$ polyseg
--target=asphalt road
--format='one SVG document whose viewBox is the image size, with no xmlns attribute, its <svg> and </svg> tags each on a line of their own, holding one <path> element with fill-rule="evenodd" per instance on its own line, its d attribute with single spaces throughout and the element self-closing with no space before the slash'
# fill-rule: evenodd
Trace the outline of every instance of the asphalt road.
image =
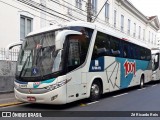
<svg viewBox="0 0 160 120">
<path fill-rule="evenodd" d="M 92 103 L 88 102 L 88 100 L 83 100 L 72 103 L 65 105 L 55 105 L 35 104 L 29 104 L 27 103 L 15 106 L 0 108 L 0 111 L 18 111 L 22 112 L 29 111 L 33 112 L 47 111 L 50 116 L 54 115 L 57 117 L 50 118 L 52 117 L 47 117 L 44 119 L 49 120 L 49 119 L 56 120 L 66 119 L 69 120 L 75 120 L 75 119 L 79 120 L 83 119 L 92 120 L 102 119 L 107 120 L 113 120 L 117 119 L 124 120 L 151 120 L 149 119 L 156 120 L 160 120 L 160 88 L 160 83 L 151 83 L 146 85 L 146 87 L 139 89 L 136 87 L 107 94 L 103 95 L 101 99 L 99 101 Z M 151 113 L 152 113 L 156 116 L 157 114 L 159 117 L 149 117 L 147 116 Z M 65 117 L 62 115 L 68 113 L 69 117 Z M 138 117 L 131 117 L 131 115 L 137 115 Z M 145 115 L 148 117 L 140 117 L 140 116 Z M 101 115 L 104 117 L 97 117 L 95 116 L 100 116 Z M 30 120 L 31 120 L 36 118 L 30 118 Z M 74 117 L 70 117 L 73 114 Z M 85 117 L 86 114 L 89 117 Z M 39 117 L 38 120 L 42 120 Z M 115 116 L 118 115 L 117 117 L 112 117 Z M 24 119 L 22 120 L 26 119 L 28 118 L 22 118 Z M 61 113 L 58 112 L 63 112 Z"/>
</svg>

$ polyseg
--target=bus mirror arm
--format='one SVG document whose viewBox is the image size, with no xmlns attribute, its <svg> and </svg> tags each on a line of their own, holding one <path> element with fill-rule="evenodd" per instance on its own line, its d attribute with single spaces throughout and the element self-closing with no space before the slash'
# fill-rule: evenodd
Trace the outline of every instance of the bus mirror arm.
<svg viewBox="0 0 160 120">
<path fill-rule="evenodd" d="M 22 45 L 23 41 L 19 41 L 19 42 L 9 44 L 5 49 L 6 51 L 5 58 L 8 59 L 9 59 L 10 48 L 11 49 L 14 47 Z"/>
</svg>

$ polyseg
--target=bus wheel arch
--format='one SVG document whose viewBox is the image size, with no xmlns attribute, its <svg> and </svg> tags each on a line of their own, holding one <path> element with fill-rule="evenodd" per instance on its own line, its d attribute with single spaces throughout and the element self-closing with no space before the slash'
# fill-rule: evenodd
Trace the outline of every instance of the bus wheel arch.
<svg viewBox="0 0 160 120">
<path fill-rule="evenodd" d="M 91 84 L 90 89 L 90 96 L 89 97 L 90 101 L 93 101 L 91 102 L 99 100 L 103 92 L 103 83 L 101 78 L 96 78 L 96 80 L 95 78 Z"/>
<path fill-rule="evenodd" d="M 142 74 L 140 80 L 140 88 L 143 88 L 145 83 L 145 76 L 146 75 Z"/>
</svg>

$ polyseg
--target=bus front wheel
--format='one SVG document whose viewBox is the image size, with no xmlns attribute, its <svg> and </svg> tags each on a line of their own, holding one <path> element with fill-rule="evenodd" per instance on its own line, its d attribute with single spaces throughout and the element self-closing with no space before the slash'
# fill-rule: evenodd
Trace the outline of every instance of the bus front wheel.
<svg viewBox="0 0 160 120">
<path fill-rule="evenodd" d="M 96 101 L 100 98 L 102 92 L 101 91 L 101 85 L 99 81 L 94 81 L 91 86 L 90 93 L 90 99 L 89 97 L 90 101 L 93 101 L 91 102 Z"/>
</svg>

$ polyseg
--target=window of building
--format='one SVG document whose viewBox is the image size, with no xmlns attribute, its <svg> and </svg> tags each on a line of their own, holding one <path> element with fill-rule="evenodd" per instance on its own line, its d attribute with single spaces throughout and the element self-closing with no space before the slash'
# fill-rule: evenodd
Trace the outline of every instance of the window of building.
<svg viewBox="0 0 160 120">
<path fill-rule="evenodd" d="M 72 8 L 68 7 L 68 11 L 67 11 L 69 15 L 72 15 Z"/>
<path fill-rule="evenodd" d="M 20 16 L 20 39 L 23 40 L 24 40 L 25 36 L 30 32 L 32 31 L 32 25 L 33 19 L 25 16 Z"/>
<path fill-rule="evenodd" d="M 156 46 L 156 38 L 157 36 L 155 34 L 155 39 L 154 43 Z"/>
<path fill-rule="evenodd" d="M 153 37 L 154 37 L 152 32 L 152 42 L 151 42 L 153 45 Z"/>
<path fill-rule="evenodd" d="M 121 15 L 121 32 L 124 32 L 124 17 L 125 16 Z"/>
<path fill-rule="evenodd" d="M 141 36 L 141 27 L 139 25 L 139 32 L 138 37 L 140 40 Z"/>
<path fill-rule="evenodd" d="M 143 29 L 143 40 L 145 40 L 145 29 Z"/>
<path fill-rule="evenodd" d="M 109 17 L 109 3 L 106 3 L 105 6 L 105 19 L 108 23 Z"/>
<path fill-rule="evenodd" d="M 134 23 L 134 28 L 133 37 L 136 37 L 136 23 Z"/>
<path fill-rule="evenodd" d="M 92 10 L 94 15 L 98 14 L 97 13 L 97 0 L 92 0 Z"/>
<path fill-rule="evenodd" d="M 149 33 L 148 42 L 150 42 L 150 30 Z"/>
<path fill-rule="evenodd" d="M 116 19 L 117 15 L 117 11 L 115 9 L 114 12 L 114 26 L 116 29 L 116 21 L 117 17 Z"/>
<path fill-rule="evenodd" d="M 129 18 L 128 21 L 128 30 L 127 32 L 130 36 L 130 26 L 131 22 Z"/>
<path fill-rule="evenodd" d="M 76 2 L 76 7 L 80 9 L 82 9 L 82 0 L 78 0 L 74 1 Z"/>
</svg>

